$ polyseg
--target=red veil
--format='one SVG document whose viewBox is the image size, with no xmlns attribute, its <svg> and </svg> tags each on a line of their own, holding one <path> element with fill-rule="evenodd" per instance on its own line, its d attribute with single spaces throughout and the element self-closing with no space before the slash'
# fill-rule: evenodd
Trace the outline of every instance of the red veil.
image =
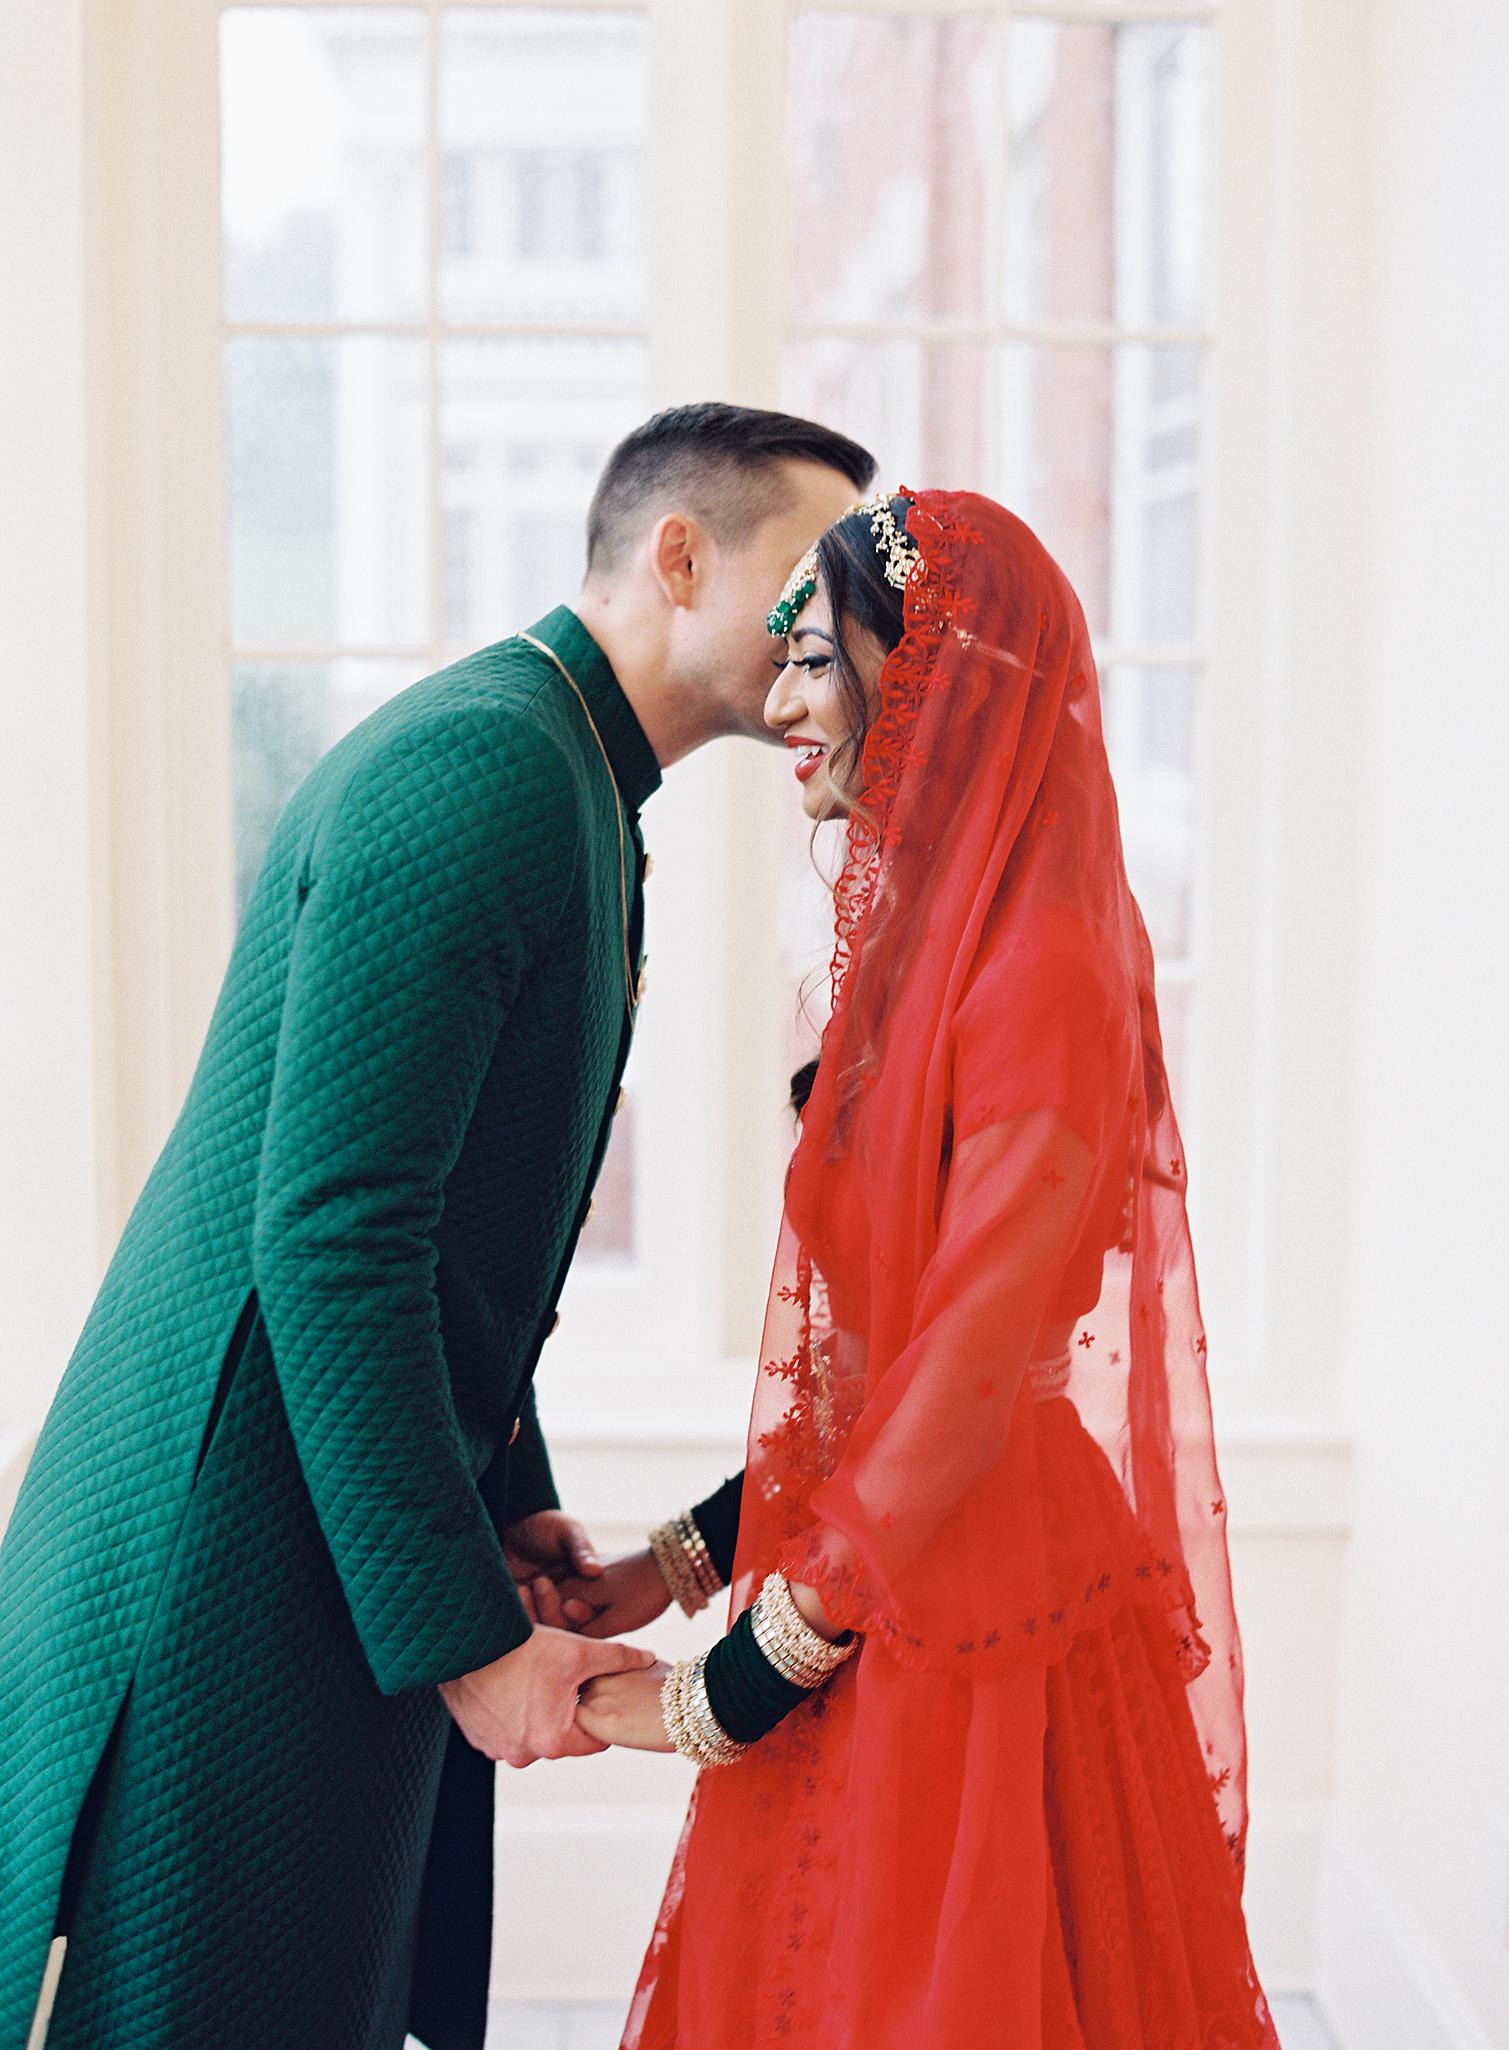
<svg viewBox="0 0 1509 2050">
<path fill-rule="evenodd" d="M 737 1617 L 773 1566 L 818 1587 L 830 1617 L 865 1634 L 861 1654 L 738 1763 L 702 1774 L 625 2044 L 706 2050 L 779 2044 L 838 2050 L 1018 2044 L 1075 2050 L 1277 2048 L 1247 1949 L 1240 1904 L 1246 1821 L 1243 1680 L 1185 1197 L 1185 1160 L 1164 1070 L 1149 939 L 1126 879 L 1088 631 L 1072 587 L 1032 533 L 1002 507 L 970 493 L 921 492 L 906 519 L 921 554 L 906 591 L 904 639 L 885 661 L 837 898 L 834 1004 L 788 1180 L 753 1410 L 730 1614 Z"/>
</svg>

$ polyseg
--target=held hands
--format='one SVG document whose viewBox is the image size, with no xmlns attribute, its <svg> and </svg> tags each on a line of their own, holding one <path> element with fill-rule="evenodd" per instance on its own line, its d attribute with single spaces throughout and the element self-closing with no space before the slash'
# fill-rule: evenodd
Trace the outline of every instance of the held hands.
<svg viewBox="0 0 1509 2050">
<path fill-rule="evenodd" d="M 601 1565 L 593 1576 L 568 1576 L 553 1584 L 547 1592 L 537 1590 L 536 1597 L 541 1603 L 541 1621 L 578 1630 L 587 1637 L 607 1638 L 645 1627 L 664 1613 L 671 1603 L 670 1590 L 649 1547 Z M 560 1616 L 552 1612 L 552 1604 L 559 1604 Z"/>
<path fill-rule="evenodd" d="M 543 1511 L 510 1525 L 505 1535 L 504 1552 L 527 1612 L 535 1623 L 554 1629 L 574 1630 L 593 1638 L 613 1638 L 651 1623 L 670 1605 L 670 1592 L 649 1548 L 602 1564 L 583 1525 L 559 1510 Z"/>
<path fill-rule="evenodd" d="M 670 1668 L 665 1661 L 656 1661 L 653 1665 L 594 1678 L 582 1690 L 576 1720 L 578 1729 L 601 1745 L 669 1753 L 675 1749 L 664 1722 L 660 1688 Z M 834 1642 L 843 1632 L 825 1613 L 815 1587 L 797 1583 L 790 1590 L 800 1615 L 819 1636 Z M 618 1568 L 632 1568 L 640 1554 L 631 1559 L 615 1562 L 605 1570 L 604 1580 Z M 657 1613 L 667 1605 L 663 1578 Z M 661 1578 L 652 1556 L 645 1554 L 656 1577 Z M 650 1589 L 644 1589 L 643 1599 L 650 1599 Z"/>
<path fill-rule="evenodd" d="M 555 1509 L 518 1520 L 505 1533 L 505 1554 L 536 1632 L 526 1644 L 488 1668 L 441 1685 L 442 1694 L 468 1741 L 494 1758 L 519 1767 L 540 1758 L 591 1754 L 613 1746 L 659 1752 L 674 1751 L 661 1710 L 661 1687 L 669 1668 L 652 1653 L 605 1640 L 642 1628 L 666 1612 L 673 1595 L 650 1547 L 602 1564 L 582 1524 Z M 819 1635 L 832 1640 L 843 1633 L 825 1615 L 815 1589 L 798 1583 L 791 1591 L 800 1615 Z"/>
<path fill-rule="evenodd" d="M 576 1716 L 577 1728 L 601 1748 L 611 1746 L 669 1753 L 674 1748 L 664 1726 L 661 1703 L 661 1687 L 669 1668 L 666 1662 L 658 1661 L 644 1669 L 611 1674 L 591 1680 L 583 1690 Z"/>
<path fill-rule="evenodd" d="M 545 1758 L 586 1755 L 606 1749 L 609 1740 L 576 1723 L 579 1692 L 604 1676 L 638 1676 L 656 1663 L 652 1652 L 619 1643 L 595 1643 L 570 1632 L 538 1626 L 522 1646 L 478 1670 L 439 1684 L 440 1695 L 469 1744 L 495 1760 L 519 1768 Z"/>
<path fill-rule="evenodd" d="M 504 1535 L 504 1553 L 523 1604 L 532 1621 L 557 1629 L 579 1629 L 593 1620 L 602 1605 L 593 1605 L 578 1597 L 602 1576 L 604 1570 L 583 1524 L 559 1510 L 545 1510 L 513 1522 Z M 567 1589 L 564 1598 L 557 1592 L 559 1586 Z M 610 1636 L 610 1630 L 591 1633 Z"/>
</svg>

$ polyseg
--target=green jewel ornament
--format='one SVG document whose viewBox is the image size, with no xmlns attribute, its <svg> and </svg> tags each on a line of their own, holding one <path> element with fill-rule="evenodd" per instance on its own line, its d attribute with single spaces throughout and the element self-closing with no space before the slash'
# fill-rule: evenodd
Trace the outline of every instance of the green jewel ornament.
<svg viewBox="0 0 1509 2050">
<path fill-rule="evenodd" d="M 789 635 L 796 619 L 814 593 L 817 582 L 817 556 L 815 545 L 796 564 L 777 602 L 768 615 L 767 630 L 772 637 L 785 638 Z"/>
</svg>

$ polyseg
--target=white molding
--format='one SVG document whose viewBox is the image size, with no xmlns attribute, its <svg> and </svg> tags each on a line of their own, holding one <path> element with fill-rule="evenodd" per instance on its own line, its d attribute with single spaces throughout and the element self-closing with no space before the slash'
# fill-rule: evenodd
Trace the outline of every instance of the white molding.
<svg viewBox="0 0 1509 2050">
<path fill-rule="evenodd" d="M 197 0 L 91 0 L 87 90 L 91 247 L 90 365 L 101 610 L 96 736 L 102 767 L 97 816 L 103 854 L 98 877 L 107 1248 L 118 1233 L 179 1108 L 202 1043 L 233 933 L 228 698 L 207 684 L 220 672 L 225 644 L 225 493 L 219 351 L 218 118 L 215 91 L 217 13 Z"/>
<path fill-rule="evenodd" d="M 754 1363 L 725 1362 L 703 1378 L 723 1389 L 724 1403 L 668 1424 L 652 1410 L 555 1413 L 550 1406 L 548 1378 L 542 1386 L 541 1410 L 556 1477 L 565 1506 L 588 1521 L 607 1549 L 642 1542 L 643 1532 L 663 1515 L 710 1492 L 744 1463 L 747 1399 Z M 1354 1443 L 1342 1428 L 1304 1417 L 1273 1416 L 1235 1422 L 1217 1430 L 1217 1448 L 1233 1538 L 1345 1538 L 1350 1534 Z M 33 1428 L 8 1431 L 0 1441 L 0 1530 L 12 1503 L 44 1413 L 38 1409 Z"/>
<path fill-rule="evenodd" d="M 603 1531 L 602 1541 L 628 1541 L 667 1513 L 709 1492 L 743 1464 L 748 1394 L 754 1363 L 724 1362 L 700 1378 L 725 1394 L 721 1414 L 708 1408 L 670 1424 L 647 1411 L 559 1411 L 551 1405 L 548 1373 L 541 1377 L 541 1414 L 563 1503 Z M 1217 1423 L 1216 1439 L 1222 1482 L 1231 1507 L 1230 1528 L 1234 1538 L 1344 1538 L 1350 1533 L 1354 1442 L 1341 1425 L 1304 1416 L 1272 1414 Z"/>
<path fill-rule="evenodd" d="M 1313 1986 L 1340 2050 L 1498 2050 L 1471 2011 L 1439 1953 L 1406 1907 L 1348 1834 L 1343 1817 L 1335 1815 L 1321 1845 Z"/>
</svg>

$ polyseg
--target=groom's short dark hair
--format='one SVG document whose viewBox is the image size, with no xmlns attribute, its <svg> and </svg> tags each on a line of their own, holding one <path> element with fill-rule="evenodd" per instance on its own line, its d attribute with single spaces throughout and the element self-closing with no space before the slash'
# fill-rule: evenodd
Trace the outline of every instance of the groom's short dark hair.
<svg viewBox="0 0 1509 2050">
<path fill-rule="evenodd" d="M 600 477 L 588 515 L 588 573 L 610 572 L 623 564 L 632 543 L 652 516 L 679 504 L 697 515 L 717 539 L 747 530 L 784 507 L 788 494 L 780 466 L 792 460 L 819 463 L 842 473 L 861 494 L 875 476 L 876 462 L 860 444 L 832 428 L 781 412 L 710 402 L 677 407 L 657 414 L 627 435 L 613 451 Z"/>
</svg>

